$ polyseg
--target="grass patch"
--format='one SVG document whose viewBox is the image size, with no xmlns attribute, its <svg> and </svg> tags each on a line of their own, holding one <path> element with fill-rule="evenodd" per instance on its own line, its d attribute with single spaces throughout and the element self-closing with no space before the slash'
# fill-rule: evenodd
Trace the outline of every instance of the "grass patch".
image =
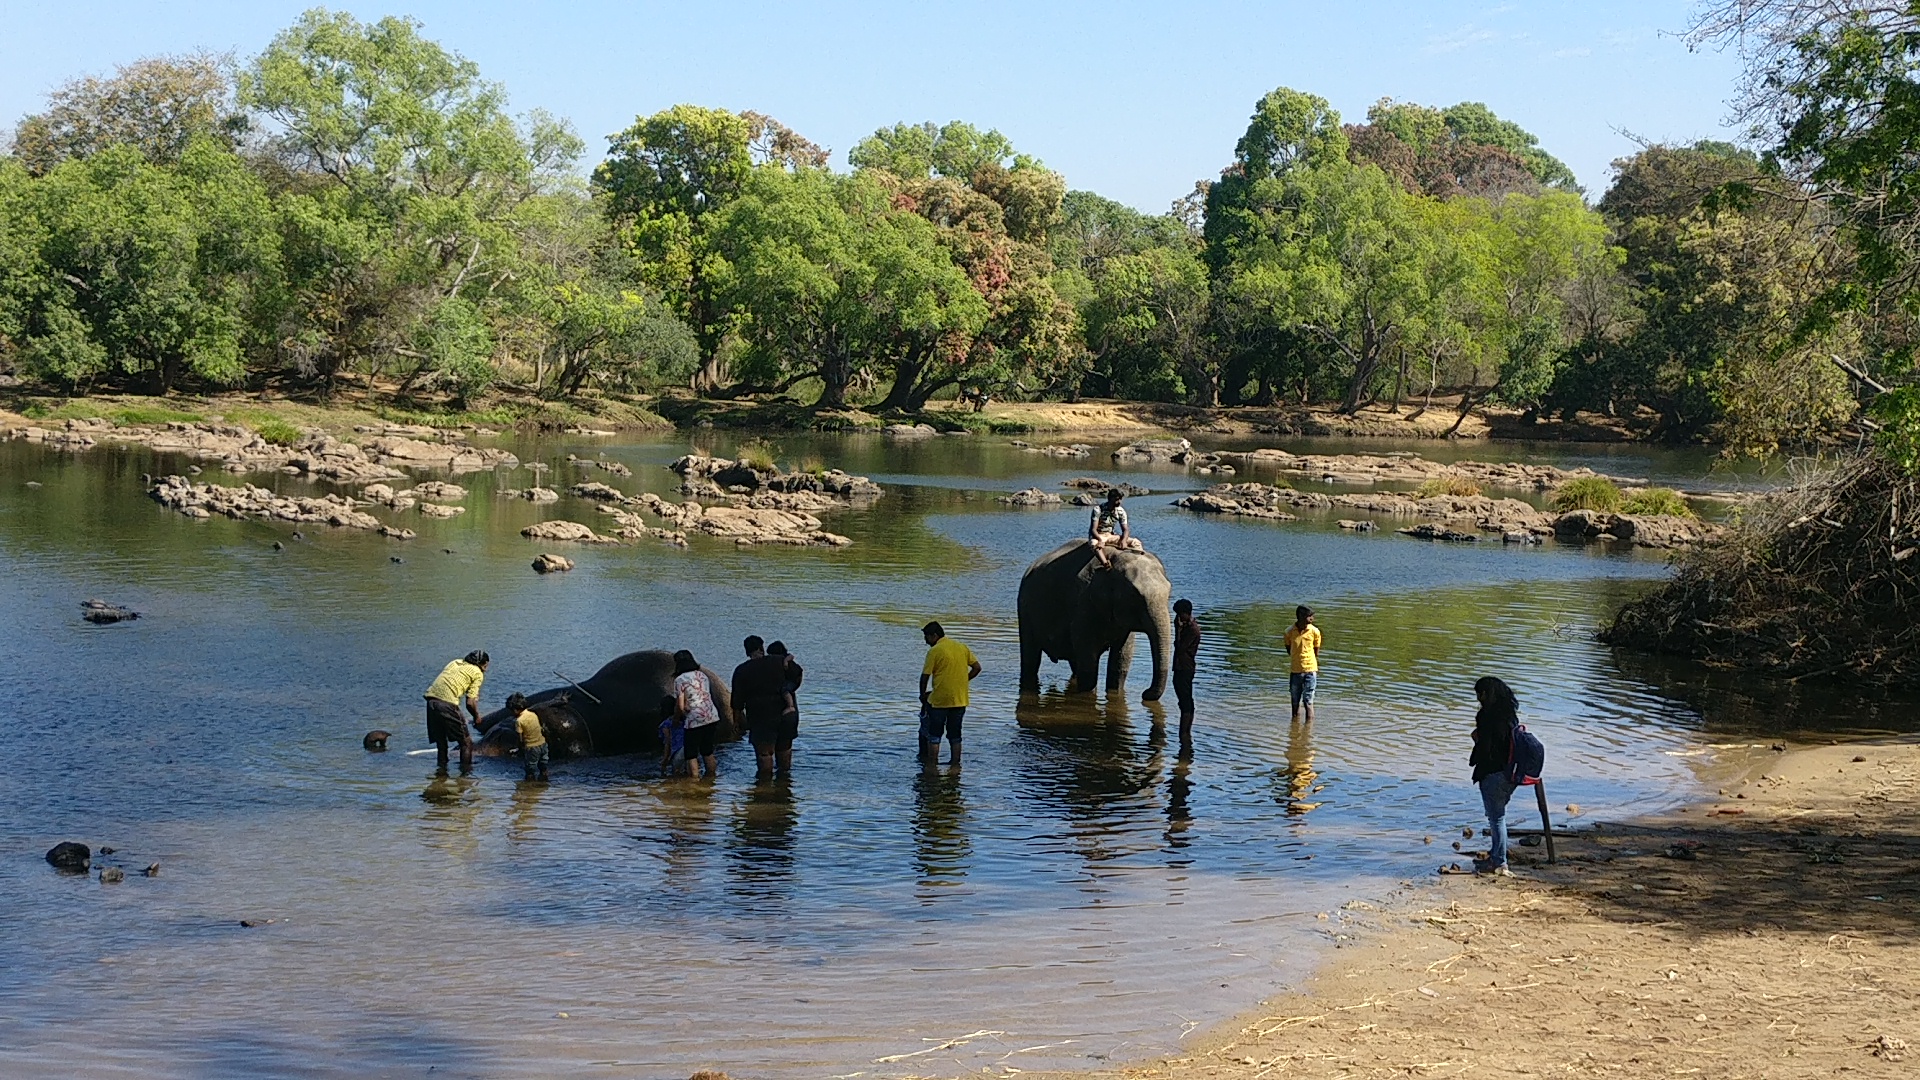
<svg viewBox="0 0 1920 1080">
<path fill-rule="evenodd" d="M 1415 491 L 1416 496 L 1422 498 L 1438 496 L 1465 497 L 1477 496 L 1483 493 L 1480 485 L 1468 477 L 1456 475 L 1446 475 L 1431 478 L 1423 482 Z"/>
<path fill-rule="evenodd" d="M 1635 515 L 1661 515 L 1692 519 L 1698 517 L 1682 495 L 1673 489 L 1656 487 L 1637 491 L 1625 499 L 1622 512 Z"/>
<path fill-rule="evenodd" d="M 1623 504 L 1623 496 L 1617 485 L 1603 477 L 1579 477 L 1565 482 L 1553 491 L 1549 498 L 1549 507 L 1559 512 L 1582 510 L 1601 512 L 1618 512 Z"/>
<path fill-rule="evenodd" d="M 254 426 L 254 430 L 262 439 L 271 444 L 281 446 L 293 446 L 304 436 L 300 429 L 285 421 L 277 418 L 270 418 Z"/>
<path fill-rule="evenodd" d="M 750 468 L 764 472 L 776 471 L 779 447 L 765 440 L 756 439 L 739 446 L 737 450 L 737 460 Z"/>
</svg>

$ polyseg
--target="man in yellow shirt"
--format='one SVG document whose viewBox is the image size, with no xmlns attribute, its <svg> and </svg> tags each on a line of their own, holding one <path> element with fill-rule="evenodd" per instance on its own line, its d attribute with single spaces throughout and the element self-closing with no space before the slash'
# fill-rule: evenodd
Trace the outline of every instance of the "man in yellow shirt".
<svg viewBox="0 0 1920 1080">
<path fill-rule="evenodd" d="M 951 745 L 949 764 L 957 769 L 961 762 L 962 723 L 969 700 L 969 683 L 983 670 L 977 658 L 967 646 L 946 636 L 940 623 L 931 621 L 922 630 L 928 649 L 920 680 L 921 713 L 919 739 L 921 757 L 928 766 L 937 765 L 939 743 L 944 733 Z"/>
<path fill-rule="evenodd" d="M 472 736 L 467 723 L 460 713 L 460 706 L 464 703 L 476 726 L 481 718 L 478 708 L 479 694 L 490 659 L 486 651 L 476 650 L 459 659 L 449 662 L 426 691 L 428 739 L 436 745 L 438 767 L 445 770 L 449 761 L 448 743 L 458 743 L 460 750 L 460 768 L 463 773 L 471 771 L 473 758 Z"/>
<path fill-rule="evenodd" d="M 1314 613 L 1310 607 L 1303 605 L 1296 607 L 1296 623 L 1285 632 L 1283 639 L 1290 656 L 1290 689 L 1293 722 L 1300 722 L 1303 704 L 1305 709 L 1305 720 L 1310 725 L 1313 720 L 1313 701 L 1317 684 L 1318 654 L 1322 648 L 1322 634 L 1318 627 L 1312 624 Z"/>
</svg>

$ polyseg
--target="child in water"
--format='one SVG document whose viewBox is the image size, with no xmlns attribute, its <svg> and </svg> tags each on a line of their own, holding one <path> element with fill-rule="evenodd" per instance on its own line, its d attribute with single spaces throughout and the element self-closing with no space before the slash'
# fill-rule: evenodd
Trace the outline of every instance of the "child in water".
<svg viewBox="0 0 1920 1080">
<path fill-rule="evenodd" d="M 661 767 L 663 775 L 676 776 L 687 774 L 689 770 L 685 745 L 686 730 L 676 697 L 669 696 L 661 698 L 660 707 L 662 719 L 658 728 L 663 749 Z"/>
<path fill-rule="evenodd" d="M 516 730 L 520 740 L 525 780 L 547 781 L 550 752 L 537 714 L 527 708 L 527 701 L 523 694 L 515 693 L 507 698 L 506 707 L 515 719 Z"/>
</svg>

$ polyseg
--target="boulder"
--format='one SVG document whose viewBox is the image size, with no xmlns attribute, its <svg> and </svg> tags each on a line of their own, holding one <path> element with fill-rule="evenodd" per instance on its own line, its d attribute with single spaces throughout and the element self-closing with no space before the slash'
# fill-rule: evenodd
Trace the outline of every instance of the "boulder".
<svg viewBox="0 0 1920 1080">
<path fill-rule="evenodd" d="M 550 553 L 542 553 L 534 558 L 531 563 L 532 569 L 541 574 L 572 571 L 574 564 L 570 559 Z"/>
<path fill-rule="evenodd" d="M 1477 542 L 1478 538 L 1476 534 L 1459 531 L 1432 523 L 1422 523 L 1417 525 L 1397 530 L 1401 534 L 1424 540 L 1454 543 L 1470 543 Z"/>
<path fill-rule="evenodd" d="M 173 475 L 157 481 L 149 488 L 149 495 L 160 503 L 190 516 L 203 517 L 216 513 L 237 519 L 262 518 L 361 529 L 400 539 L 412 539 L 414 531 L 389 526 L 359 508 L 355 501 L 345 496 L 329 495 L 318 498 L 281 496 L 267 489 L 252 485 L 230 486 L 193 483 L 183 476 Z"/>
<path fill-rule="evenodd" d="M 569 454 L 568 461 L 577 467 L 588 468 L 596 468 L 617 475 L 625 477 L 633 475 L 630 467 L 620 462 L 606 460 L 602 458 L 592 459 L 578 457 L 577 455 Z"/>
<path fill-rule="evenodd" d="M 584 524 L 562 520 L 553 520 L 537 523 L 521 530 L 522 535 L 527 538 L 601 544 L 619 543 L 617 539 L 600 535 Z"/>
<path fill-rule="evenodd" d="M 456 443 L 428 443 L 405 437 L 381 437 L 370 440 L 361 448 L 364 453 L 377 461 L 447 469 L 454 472 L 471 472 L 519 464 L 519 459 L 509 452 L 496 448 L 477 448 Z"/>
<path fill-rule="evenodd" d="M 45 854 L 46 861 L 57 869 L 68 872 L 83 873 L 90 869 L 91 849 L 85 844 L 70 841 L 57 844 Z"/>
<path fill-rule="evenodd" d="M 387 748 L 387 743 L 391 736 L 390 732 L 379 729 L 368 731 L 363 738 L 363 749 L 372 752 L 384 752 Z"/>
<path fill-rule="evenodd" d="M 426 516 L 442 519 L 448 519 L 467 512 L 465 507 L 453 506 L 429 503 L 420 503 L 418 507 L 420 513 Z"/>
<path fill-rule="evenodd" d="M 504 497 L 523 499 L 537 503 L 553 502 L 559 500 L 559 494 L 552 489 L 536 486 L 524 489 L 501 489 L 498 494 Z"/>
<path fill-rule="evenodd" d="M 1336 524 L 1340 529 L 1359 532 L 1370 532 L 1377 530 L 1377 523 L 1370 519 L 1339 519 Z"/>
<path fill-rule="evenodd" d="M 569 493 L 577 497 L 598 501 L 623 503 L 627 501 L 626 496 L 610 486 L 599 482 L 583 482 L 572 486 Z"/>
<path fill-rule="evenodd" d="M 1062 486 L 1072 489 L 1100 493 L 1117 488 L 1128 496 L 1151 494 L 1151 489 L 1120 481 L 1108 481 L 1092 477 L 1077 477 L 1062 482 Z"/>
<path fill-rule="evenodd" d="M 1035 446 L 1019 444 L 1025 452 L 1057 458 L 1068 459 L 1089 458 L 1092 454 L 1092 447 L 1086 444 L 1053 445 Z"/>
<path fill-rule="evenodd" d="M 1057 506 L 1063 504 L 1060 495 L 1037 488 L 1029 488 L 1011 494 L 997 497 L 997 501 L 1011 506 L 1022 507 Z"/>
<path fill-rule="evenodd" d="M 416 485 L 407 493 L 420 500 L 433 500 L 445 502 L 461 500 L 467 497 L 468 493 L 467 489 L 459 485 L 440 481 L 427 481 Z"/>
<path fill-rule="evenodd" d="M 88 599 L 80 605 L 83 611 L 82 618 L 89 622 L 103 625 L 138 619 L 140 616 L 138 612 L 97 599 Z"/>
<path fill-rule="evenodd" d="M 1191 452 L 1191 443 L 1184 438 L 1168 440 L 1141 440 L 1112 451 L 1111 458 L 1115 464 L 1183 463 Z"/>
<path fill-rule="evenodd" d="M 930 437 L 938 434 L 937 429 L 927 424 L 922 423 L 910 424 L 896 423 L 887 425 L 883 430 L 884 435 L 897 438 L 915 438 Z"/>
</svg>

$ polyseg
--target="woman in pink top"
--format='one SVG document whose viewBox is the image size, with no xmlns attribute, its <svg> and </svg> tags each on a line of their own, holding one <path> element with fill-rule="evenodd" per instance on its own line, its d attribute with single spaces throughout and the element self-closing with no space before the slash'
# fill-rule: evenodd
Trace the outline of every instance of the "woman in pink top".
<svg viewBox="0 0 1920 1080">
<path fill-rule="evenodd" d="M 686 758 L 700 776 L 711 778 L 717 774 L 716 749 L 721 726 L 719 714 L 712 699 L 710 682 L 689 650 L 679 650 L 674 655 L 676 697 L 680 714 L 684 719 Z"/>
</svg>

